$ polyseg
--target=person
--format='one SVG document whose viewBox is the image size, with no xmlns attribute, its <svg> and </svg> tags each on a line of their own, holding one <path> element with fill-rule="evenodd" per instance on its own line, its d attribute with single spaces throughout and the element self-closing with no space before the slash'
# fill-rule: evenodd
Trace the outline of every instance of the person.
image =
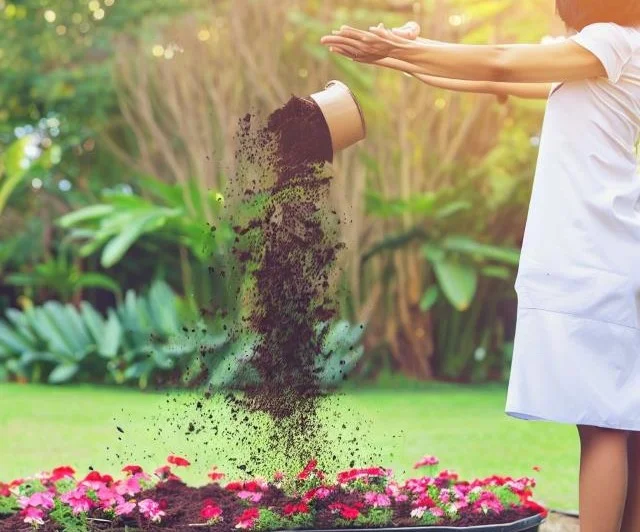
<svg viewBox="0 0 640 532">
<path fill-rule="evenodd" d="M 345 25 L 320 40 L 333 51 L 358 62 L 399 70 L 431 85 L 459 91 L 491 93 L 503 99 L 510 96 L 547 99 L 537 161 L 515 287 L 518 303 L 513 357 L 504 413 L 516 418 L 575 424 L 580 439 L 579 512 L 581 532 L 640 532 L 640 182 L 635 151 L 640 129 L 640 4 L 639 0 L 557 0 L 556 9 L 570 33 L 562 42 L 518 45 L 471 45 L 440 42 L 419 38 L 420 26 L 415 22 L 390 30 L 382 24 L 362 30 Z"/>
</svg>

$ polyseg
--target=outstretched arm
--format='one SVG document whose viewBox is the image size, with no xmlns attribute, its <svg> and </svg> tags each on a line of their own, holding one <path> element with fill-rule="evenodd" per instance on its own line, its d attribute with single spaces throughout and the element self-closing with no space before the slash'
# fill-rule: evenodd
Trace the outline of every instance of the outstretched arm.
<svg viewBox="0 0 640 532">
<path fill-rule="evenodd" d="M 372 27 L 369 32 L 345 26 L 336 34 L 323 37 L 321 41 L 325 45 L 348 47 L 353 58 L 358 62 L 360 55 L 386 57 L 402 60 L 412 66 L 412 72 L 437 77 L 476 81 L 546 83 L 578 80 L 608 75 L 603 64 L 593 53 L 571 40 L 551 44 L 495 45 L 475 45 L 427 42 L 404 39 L 383 28 Z"/>
<path fill-rule="evenodd" d="M 412 72 L 412 68 L 410 64 L 400 60 L 388 58 L 372 61 L 372 64 L 408 73 L 428 85 L 454 91 L 491 94 L 499 96 L 503 101 L 505 97 L 512 96 L 531 99 L 547 99 L 551 89 L 551 83 L 517 83 L 482 81 L 473 81 L 438 77 Z"/>
</svg>

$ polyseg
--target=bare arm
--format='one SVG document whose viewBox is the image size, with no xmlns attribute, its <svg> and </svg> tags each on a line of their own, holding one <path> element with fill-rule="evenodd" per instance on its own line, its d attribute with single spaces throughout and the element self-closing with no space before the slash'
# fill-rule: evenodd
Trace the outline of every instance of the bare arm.
<svg viewBox="0 0 640 532">
<path fill-rule="evenodd" d="M 493 45 L 475 45 L 427 42 L 410 40 L 396 36 L 382 28 L 373 28 L 368 32 L 344 26 L 337 35 L 324 37 L 321 42 L 325 44 L 349 47 L 356 52 L 401 60 L 411 65 L 412 72 L 437 77 L 476 81 L 548 83 L 579 80 L 607 75 L 604 67 L 596 56 L 572 40 L 549 44 Z"/>
<path fill-rule="evenodd" d="M 600 60 L 587 50 L 573 41 L 565 41 L 561 43 L 505 46 L 497 45 L 470 45 L 456 44 L 436 45 L 417 42 L 406 44 L 394 50 L 390 57 L 400 59 L 419 67 L 423 74 L 450 78 L 474 80 L 485 80 L 501 82 L 532 82 L 536 83 L 579 80 L 607 75 Z"/>
<path fill-rule="evenodd" d="M 400 60 L 389 58 L 385 58 L 371 62 L 373 64 L 408 73 L 428 85 L 455 91 L 466 92 L 492 94 L 500 97 L 511 96 L 533 99 L 547 99 L 551 89 L 551 83 L 517 83 L 482 81 L 473 81 L 438 77 L 414 72 L 410 64 Z"/>
</svg>

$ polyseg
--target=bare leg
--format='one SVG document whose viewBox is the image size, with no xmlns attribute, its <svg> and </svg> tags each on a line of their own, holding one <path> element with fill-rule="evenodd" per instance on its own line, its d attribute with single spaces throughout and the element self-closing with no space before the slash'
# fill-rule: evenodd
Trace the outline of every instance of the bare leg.
<svg viewBox="0 0 640 532">
<path fill-rule="evenodd" d="M 640 432 L 631 432 L 629 437 L 628 446 L 628 486 L 626 503 L 624 513 L 621 530 L 623 532 L 636 532 L 640 531 Z"/>
<path fill-rule="evenodd" d="M 581 447 L 579 487 L 580 532 L 620 532 L 627 490 L 628 471 L 627 456 L 627 442 L 629 432 L 593 426 L 578 425 Z"/>
</svg>

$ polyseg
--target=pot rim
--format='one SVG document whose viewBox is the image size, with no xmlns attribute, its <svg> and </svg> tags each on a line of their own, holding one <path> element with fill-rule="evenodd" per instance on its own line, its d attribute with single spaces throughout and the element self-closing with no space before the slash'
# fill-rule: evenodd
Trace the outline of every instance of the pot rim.
<svg viewBox="0 0 640 532">
<path fill-rule="evenodd" d="M 400 527 L 357 528 L 349 528 L 349 527 L 329 529 L 317 529 L 291 530 L 285 529 L 278 532 L 345 532 L 349 531 L 360 532 L 389 532 L 408 531 L 433 532 L 456 531 L 466 531 L 505 532 L 523 532 L 537 530 L 540 523 L 544 522 L 546 518 L 539 514 L 524 518 L 508 523 L 481 525 L 475 525 L 466 527 L 446 526 L 422 526 Z"/>
</svg>

